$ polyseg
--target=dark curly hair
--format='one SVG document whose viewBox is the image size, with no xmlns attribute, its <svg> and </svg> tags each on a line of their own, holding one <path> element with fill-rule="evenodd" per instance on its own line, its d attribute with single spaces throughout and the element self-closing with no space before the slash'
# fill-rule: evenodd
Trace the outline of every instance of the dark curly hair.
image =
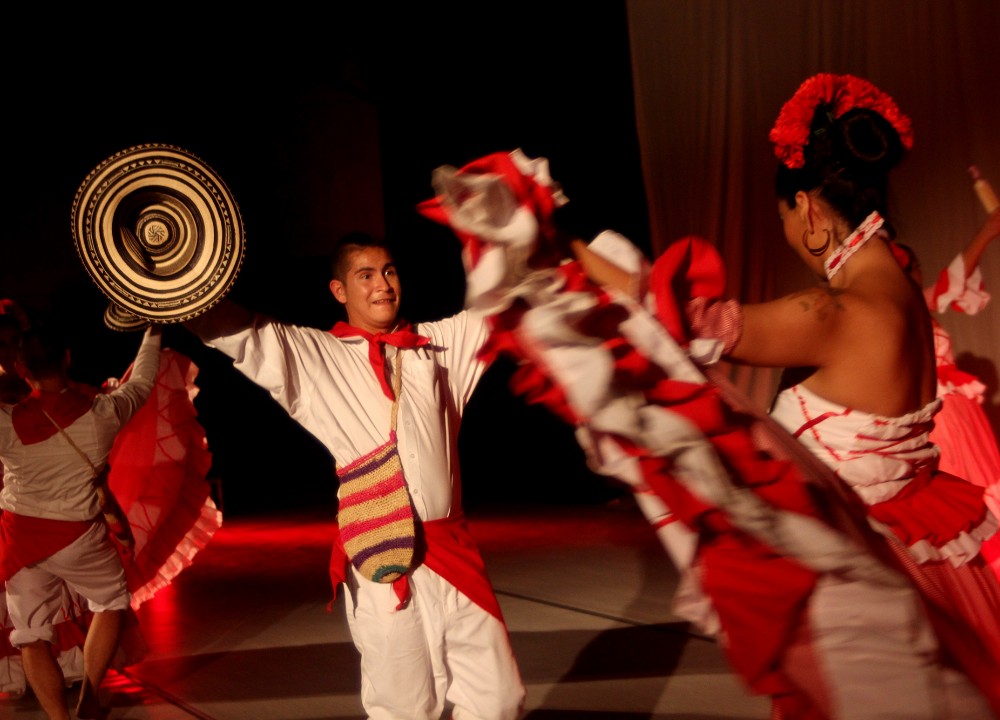
<svg viewBox="0 0 1000 720">
<path fill-rule="evenodd" d="M 904 157 L 905 149 L 897 132 L 889 122 L 877 112 L 866 108 L 851 110 L 834 119 L 829 106 L 822 104 L 816 108 L 810 127 L 810 138 L 804 149 L 804 166 L 795 169 L 779 164 L 775 182 L 776 195 L 791 207 L 795 205 L 795 194 L 799 191 L 818 190 L 821 197 L 839 214 L 853 226 L 858 226 L 872 211 L 878 211 L 886 221 L 886 228 L 892 233 L 888 217 L 887 199 L 889 171 L 898 165 Z"/>
</svg>

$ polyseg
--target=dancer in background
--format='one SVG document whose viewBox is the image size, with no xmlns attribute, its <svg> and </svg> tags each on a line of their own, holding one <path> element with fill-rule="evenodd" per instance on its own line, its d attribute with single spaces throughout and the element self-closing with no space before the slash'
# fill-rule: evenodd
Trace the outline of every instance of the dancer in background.
<svg viewBox="0 0 1000 720">
<path fill-rule="evenodd" d="M 83 648 L 87 627 L 92 616 L 83 597 L 62 583 L 59 588 L 60 598 L 58 604 L 63 619 L 55 625 L 53 651 L 67 683 L 77 682 L 83 678 Z M 25 332 L 30 331 L 31 323 L 23 308 L 13 299 L 5 298 L 0 301 L 0 403 L 11 407 L 31 395 L 31 387 L 16 370 L 15 363 Z M 7 596 L 4 587 L 0 586 L 0 631 L 2 638 L 0 645 L 0 694 L 20 696 L 27 688 L 20 651 L 9 640 L 13 627 L 7 605 Z M 0 464 L 0 489 L 3 485 L 3 466 Z M 132 643 L 127 641 L 126 646 L 131 647 Z"/>
<path fill-rule="evenodd" d="M 159 363 L 160 329 L 148 328 L 140 346 L 133 378 L 109 394 L 92 394 L 70 386 L 68 375 L 69 354 L 65 339 L 55 330 L 41 327 L 24 338 L 17 356 L 19 372 L 32 386 L 32 394 L 0 413 L 0 453 L 5 469 L 5 483 L 0 498 L 3 539 L 2 571 L 12 625 L 10 642 L 21 651 L 25 676 L 47 716 L 53 720 L 69 719 L 65 690 L 65 679 L 52 650 L 61 613 L 63 583 L 84 597 L 92 616 L 84 643 L 83 680 L 75 715 L 81 718 L 103 718 L 98 692 L 119 645 L 130 600 L 124 569 L 103 515 L 107 509 L 100 496 L 101 479 L 116 434 L 149 396 Z"/>
<path fill-rule="evenodd" d="M 937 395 L 942 399 L 942 408 L 935 417 L 930 439 L 940 448 L 939 470 L 956 475 L 985 488 L 986 505 L 1000 518 L 1000 452 L 995 434 L 982 407 L 986 388 L 978 378 L 958 368 L 954 356 L 951 337 L 936 317 L 932 314 L 937 374 Z M 931 313 L 942 313 L 950 309 L 973 316 L 984 309 L 991 298 L 985 289 L 979 262 L 986 249 L 1000 234 L 1000 207 L 995 206 L 970 241 L 939 274 L 935 282 L 923 290 Z M 918 258 L 910 246 L 894 241 L 898 257 L 905 271 L 922 287 L 924 280 Z M 983 555 L 1000 578 L 1000 535 L 984 543 Z M 995 199 L 990 190 L 985 196 Z"/>
<path fill-rule="evenodd" d="M 211 499 L 207 476 L 212 460 L 194 405 L 198 368 L 185 356 L 168 348 L 161 348 L 158 370 L 150 397 L 119 432 L 111 449 L 109 486 L 128 517 L 135 544 L 130 554 L 121 553 L 131 597 L 120 647 L 110 666 L 118 670 L 141 661 L 146 647 L 134 612 L 188 567 L 222 524 L 222 515 Z M 67 685 L 83 679 L 84 641 L 93 615 L 82 595 L 61 582 L 58 621 L 54 626 L 52 649 Z M 0 370 L 0 381 L 5 391 L 3 402 L 12 405 L 25 397 L 31 388 L 14 370 L 14 352 L 19 348 L 21 334 L 31 326 L 26 313 L 12 300 L 0 301 Z M 19 697 L 27 688 L 21 653 L 9 640 L 13 626 L 7 606 L 7 596 L 0 587 L 0 696 Z M 105 395 L 129 380 L 131 367 L 121 379 L 110 378 L 103 387 Z M 70 386 L 81 387 L 70 379 Z"/>
</svg>

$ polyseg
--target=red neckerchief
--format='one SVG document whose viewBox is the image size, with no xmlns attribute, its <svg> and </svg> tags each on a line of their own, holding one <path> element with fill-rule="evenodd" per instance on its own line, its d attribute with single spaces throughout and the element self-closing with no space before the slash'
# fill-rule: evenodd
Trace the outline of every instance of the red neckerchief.
<svg viewBox="0 0 1000 720">
<path fill-rule="evenodd" d="M 341 321 L 337 323 L 330 331 L 334 336 L 341 338 L 359 336 L 369 341 L 369 360 L 386 396 L 392 401 L 394 396 L 388 380 L 384 359 L 383 345 L 387 344 L 399 348 L 421 347 L 429 343 L 430 339 L 413 332 L 411 323 L 401 322 L 390 333 L 371 333 Z"/>
<path fill-rule="evenodd" d="M 43 441 L 59 432 L 45 413 L 57 422 L 60 427 L 66 428 L 92 408 L 93 399 L 97 393 L 96 389 L 79 386 L 71 386 L 60 392 L 46 392 L 35 389 L 30 395 L 15 406 L 12 411 L 12 425 L 20 440 L 25 446 Z"/>
</svg>

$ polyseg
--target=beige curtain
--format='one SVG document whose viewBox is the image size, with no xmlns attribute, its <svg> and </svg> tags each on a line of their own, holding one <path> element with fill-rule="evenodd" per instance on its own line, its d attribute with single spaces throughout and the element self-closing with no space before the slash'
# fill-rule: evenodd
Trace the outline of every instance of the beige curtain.
<svg viewBox="0 0 1000 720">
<path fill-rule="evenodd" d="M 783 240 L 772 187 L 776 164 L 767 135 L 781 107 L 806 77 L 819 72 L 849 73 L 865 77 L 893 96 L 914 123 L 915 148 L 893 178 L 893 219 L 902 240 L 917 250 L 926 275 L 933 276 L 966 244 L 986 215 L 971 188 L 967 167 L 975 163 L 1000 192 L 1000 3 L 995 0 L 627 0 L 638 135 L 645 179 L 654 253 L 685 234 L 700 234 L 717 244 L 726 259 L 730 294 L 747 302 L 769 299 L 814 282 Z M 996 370 L 1000 360 L 1000 242 L 988 250 L 980 267 L 997 300 L 975 318 L 949 312 L 939 318 L 952 335 L 960 366 L 979 375 L 988 386 L 987 410 L 996 431 L 1000 426 L 1000 394 Z M 777 373 L 733 368 L 734 379 L 760 403 L 770 402 Z"/>
</svg>

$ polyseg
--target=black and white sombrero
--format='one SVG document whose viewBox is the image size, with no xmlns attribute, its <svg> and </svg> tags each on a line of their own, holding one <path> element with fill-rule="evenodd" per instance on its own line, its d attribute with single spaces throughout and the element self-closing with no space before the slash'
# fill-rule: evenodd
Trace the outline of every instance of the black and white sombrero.
<svg viewBox="0 0 1000 720">
<path fill-rule="evenodd" d="M 123 309 L 114 302 L 110 303 L 105 311 L 103 319 L 106 326 L 111 329 L 126 332 L 126 331 L 143 330 L 150 321 Z"/>
<path fill-rule="evenodd" d="M 184 149 L 170 145 L 149 144 L 130 147 L 104 160 L 89 173 L 78 189 L 72 206 L 72 229 L 78 255 L 90 277 L 112 302 L 105 314 L 105 323 L 114 330 L 129 330 L 143 327 L 148 323 L 179 323 L 205 312 L 227 294 L 240 269 L 244 253 L 244 231 L 239 209 L 224 181 L 203 161 Z"/>
</svg>

